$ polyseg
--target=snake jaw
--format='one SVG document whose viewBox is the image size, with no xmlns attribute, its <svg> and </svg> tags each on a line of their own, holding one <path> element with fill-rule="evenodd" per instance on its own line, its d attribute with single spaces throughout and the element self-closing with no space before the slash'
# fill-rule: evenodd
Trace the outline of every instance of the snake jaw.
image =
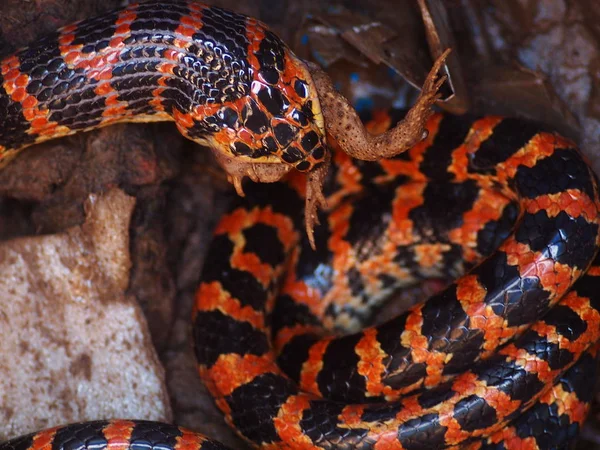
<svg viewBox="0 0 600 450">
<path fill-rule="evenodd" d="M 246 176 L 255 182 L 269 183 L 276 182 L 293 169 L 291 165 L 279 162 L 259 163 L 242 159 L 220 151 L 218 146 L 211 146 L 215 159 L 228 175 L 229 182 L 233 184 L 237 194 L 245 198 L 242 182 Z M 323 185 L 331 163 L 330 152 L 326 152 L 324 160 L 307 173 L 305 208 L 305 223 L 306 231 L 311 247 L 316 250 L 314 235 L 314 226 L 319 225 L 318 212 L 319 208 L 327 208 L 327 202 L 323 192 Z"/>
</svg>

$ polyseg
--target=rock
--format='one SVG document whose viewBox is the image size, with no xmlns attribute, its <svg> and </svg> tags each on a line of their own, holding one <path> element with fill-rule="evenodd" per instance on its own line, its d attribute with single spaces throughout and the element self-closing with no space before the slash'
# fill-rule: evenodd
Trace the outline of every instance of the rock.
<svg viewBox="0 0 600 450">
<path fill-rule="evenodd" d="M 0 269 L 3 274 L 0 284 L 0 295 L 4 302 L 0 319 L 0 372 L 0 439 L 8 438 L 62 423 L 117 417 L 170 421 L 171 412 L 164 380 L 164 371 L 158 360 L 142 313 L 134 298 L 126 295 L 131 265 L 129 251 L 129 225 L 135 201 L 116 188 L 103 196 L 91 196 L 86 204 L 86 222 L 80 227 L 74 227 L 61 234 L 13 239 L 0 244 Z"/>
</svg>

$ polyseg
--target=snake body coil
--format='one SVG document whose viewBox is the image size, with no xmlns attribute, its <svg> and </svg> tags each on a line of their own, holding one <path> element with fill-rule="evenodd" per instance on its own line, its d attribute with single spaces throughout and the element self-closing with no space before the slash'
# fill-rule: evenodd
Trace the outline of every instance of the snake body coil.
<svg viewBox="0 0 600 450">
<path fill-rule="evenodd" d="M 597 180 L 571 142 L 526 121 L 496 117 L 473 119 L 436 114 L 428 121 L 428 138 L 401 156 L 378 163 L 354 162 L 341 153 L 335 156 L 336 172 L 325 186 L 331 210 L 315 233 L 318 253 L 299 240 L 301 184 L 291 179 L 288 188 L 256 185 L 239 207 L 234 206 L 217 228 L 197 296 L 193 333 L 202 376 L 228 421 L 247 439 L 266 448 L 488 448 L 493 442 L 511 449 L 543 438 L 547 430 L 541 419 L 522 413 L 533 405 L 562 404 L 554 415 L 574 426 L 567 393 L 550 388 L 599 338 L 599 298 L 594 288 L 596 268 L 576 284 L 596 256 L 599 228 Z M 367 299 L 429 275 L 451 279 L 471 266 L 471 270 L 424 303 L 379 326 L 340 337 L 329 336 L 323 329 L 352 329 L 369 314 Z M 507 425 L 514 421 L 539 421 L 530 428 Z"/>
<path fill-rule="evenodd" d="M 246 440 L 258 447 L 303 449 L 564 448 L 575 437 L 588 408 L 600 329 L 600 300 L 596 278 L 600 276 L 598 194 L 597 180 L 572 142 L 529 122 L 498 117 L 462 118 L 437 114 L 428 120 L 429 137 L 398 157 L 378 163 L 354 162 L 339 151 L 325 190 L 331 209 L 315 233 L 316 253 L 301 235 L 307 188 L 301 175 L 294 174 L 282 185 L 252 185 L 245 200 L 239 199 L 218 225 L 198 290 L 193 318 L 195 347 L 201 375 L 227 420 Z M 274 34 L 253 19 L 193 2 L 174 1 L 166 9 L 161 1 L 135 5 L 66 28 L 0 62 L 0 159 L 7 161 L 23 148 L 45 140 L 122 121 L 174 120 L 183 135 L 211 147 L 236 184 L 244 174 L 260 181 L 274 181 L 293 168 L 309 173 L 326 160 L 323 122 L 316 92 L 307 69 Z M 28 435 L 1 445 L 2 450 L 105 448 L 217 449 L 225 447 L 178 427 L 158 423 L 118 420 L 71 425 Z M 428 301 L 379 326 L 360 331 L 378 301 L 397 288 L 430 276 L 452 279 L 470 270 Z M 387 129 L 394 121 L 385 115 L 369 125 L 373 134 Z M 335 338 L 333 330 L 349 333 Z"/>
</svg>

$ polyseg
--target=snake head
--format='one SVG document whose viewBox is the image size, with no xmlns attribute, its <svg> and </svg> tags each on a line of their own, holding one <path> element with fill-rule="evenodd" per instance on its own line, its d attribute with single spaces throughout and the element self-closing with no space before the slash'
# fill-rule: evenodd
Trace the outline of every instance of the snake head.
<svg viewBox="0 0 600 450">
<path fill-rule="evenodd" d="M 242 97 L 238 101 L 223 105 L 210 115 L 205 107 L 197 108 L 195 116 L 216 122 L 214 129 L 200 135 L 193 140 L 203 141 L 219 154 L 217 159 L 222 163 L 228 160 L 227 167 L 234 167 L 233 158 L 246 167 L 264 165 L 282 165 L 306 173 L 311 172 L 314 168 L 326 163 L 328 150 L 326 142 L 323 116 L 316 90 L 310 74 L 304 64 L 290 52 L 286 58 L 285 71 L 278 76 L 276 84 L 269 84 L 259 70 L 254 72 L 254 78 L 251 83 L 249 95 Z"/>
<path fill-rule="evenodd" d="M 210 82 L 210 89 L 202 85 L 197 96 L 203 100 L 200 104 L 194 105 L 190 114 L 175 115 L 174 119 L 183 134 L 193 140 L 210 147 L 221 165 L 227 172 L 238 193 L 243 194 L 241 181 L 246 176 L 258 182 L 273 182 L 278 180 L 292 169 L 307 173 L 306 204 L 306 216 L 307 232 L 311 237 L 318 207 L 324 205 L 322 186 L 329 163 L 329 151 L 326 144 L 324 121 L 315 85 L 306 64 L 296 57 L 284 43 L 261 23 L 253 19 L 246 19 L 245 32 L 248 45 L 245 59 L 226 57 L 226 46 L 211 59 L 211 68 L 217 56 L 221 59 L 218 66 L 222 73 L 215 75 L 212 84 L 210 71 L 205 78 Z M 204 91 L 215 96 L 214 101 L 207 101 Z M 205 48 L 201 54 L 206 57 Z"/>
<path fill-rule="evenodd" d="M 234 102 L 225 102 L 216 110 L 209 106 L 198 107 L 195 115 L 215 124 L 206 137 L 212 147 L 224 154 L 220 161 L 228 157 L 256 165 L 282 164 L 307 173 L 325 162 L 327 151 L 324 121 L 315 85 L 306 64 L 300 60 L 270 31 L 264 30 L 260 40 L 253 40 L 251 46 L 257 41 L 261 43 L 248 58 L 251 67 L 248 93 Z"/>
</svg>

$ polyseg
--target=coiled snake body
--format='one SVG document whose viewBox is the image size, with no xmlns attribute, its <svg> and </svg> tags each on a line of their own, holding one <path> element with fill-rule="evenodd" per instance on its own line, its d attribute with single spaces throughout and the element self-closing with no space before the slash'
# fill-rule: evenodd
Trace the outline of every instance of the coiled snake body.
<svg viewBox="0 0 600 450">
<path fill-rule="evenodd" d="M 428 137 L 399 156 L 379 162 L 356 162 L 340 151 L 327 180 L 322 170 L 312 185 L 309 178 L 328 161 L 319 101 L 308 70 L 275 35 L 253 19 L 197 3 L 176 1 L 166 8 L 157 2 L 135 5 L 64 29 L 0 62 L 0 157 L 6 161 L 24 147 L 48 139 L 121 121 L 175 120 L 182 134 L 210 146 L 239 189 L 244 174 L 258 181 L 275 181 L 294 167 L 310 176 L 292 173 L 284 185 L 251 185 L 245 199 L 239 199 L 218 225 L 197 294 L 193 318 L 195 348 L 202 377 L 227 421 L 248 441 L 263 448 L 374 448 L 378 449 L 471 448 L 562 448 L 570 443 L 585 418 L 595 371 L 600 319 L 600 299 L 595 278 L 600 275 L 598 193 L 595 176 L 571 141 L 528 121 L 495 117 L 474 118 L 433 115 L 427 122 Z M 117 420 L 70 425 L 29 435 L 3 444 L 2 449 L 138 447 L 205 449 L 225 447 L 179 427 L 158 423 Z M 395 289 L 430 276 L 456 280 L 426 302 L 381 325 L 360 331 L 379 300 Z M 314 232 L 315 252 L 303 234 L 303 205 L 313 202 L 304 215 L 316 212 L 315 193 L 323 184 L 330 209 Z M 368 125 L 374 134 L 388 128 L 395 121 L 383 115 Z M 332 329 L 349 333 L 335 338 Z"/>
</svg>

